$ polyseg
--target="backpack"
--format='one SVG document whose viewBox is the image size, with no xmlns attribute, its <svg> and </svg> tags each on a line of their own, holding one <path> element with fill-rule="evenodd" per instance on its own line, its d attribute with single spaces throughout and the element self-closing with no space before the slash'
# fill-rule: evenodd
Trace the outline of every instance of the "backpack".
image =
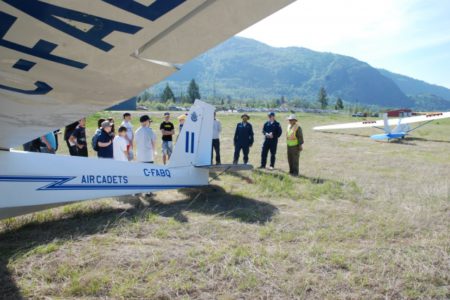
<svg viewBox="0 0 450 300">
<path fill-rule="evenodd" d="M 98 139 L 101 134 L 101 130 L 98 130 L 98 128 L 92 138 L 91 142 L 93 150 L 98 152 Z"/>
</svg>

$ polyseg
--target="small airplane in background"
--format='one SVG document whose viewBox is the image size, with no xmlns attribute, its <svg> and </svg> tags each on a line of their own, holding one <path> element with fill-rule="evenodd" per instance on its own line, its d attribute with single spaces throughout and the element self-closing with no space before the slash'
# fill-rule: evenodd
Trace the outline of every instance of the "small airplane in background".
<svg viewBox="0 0 450 300">
<path fill-rule="evenodd" d="M 431 113 L 423 115 L 410 117 L 402 117 L 394 119 L 388 119 L 387 114 L 383 114 L 383 120 L 355 122 L 314 127 L 313 130 L 323 131 L 326 130 L 344 129 L 365 128 L 375 128 L 383 130 L 384 134 L 376 134 L 369 137 L 372 139 L 378 141 L 389 141 L 395 139 L 404 139 L 410 132 L 431 122 L 432 121 L 440 119 L 450 118 L 450 112 L 439 112 L 435 113 Z M 417 123 L 421 123 L 425 122 L 418 126 L 411 128 L 408 124 Z M 391 126 L 397 126 L 392 129 Z"/>
</svg>

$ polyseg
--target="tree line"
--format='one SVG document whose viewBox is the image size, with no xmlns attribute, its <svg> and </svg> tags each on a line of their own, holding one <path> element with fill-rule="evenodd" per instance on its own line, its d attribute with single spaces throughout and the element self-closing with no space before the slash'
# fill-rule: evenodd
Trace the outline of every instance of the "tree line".
<svg viewBox="0 0 450 300">
<path fill-rule="evenodd" d="M 201 99 L 200 90 L 198 84 L 194 81 L 196 80 L 192 79 L 189 84 L 188 88 L 187 89 L 187 96 L 185 97 L 181 96 L 180 102 L 185 103 L 193 103 L 197 99 Z M 167 83 L 161 95 L 161 101 L 164 102 L 176 102 L 176 98 L 171 88 L 168 83 Z"/>
</svg>

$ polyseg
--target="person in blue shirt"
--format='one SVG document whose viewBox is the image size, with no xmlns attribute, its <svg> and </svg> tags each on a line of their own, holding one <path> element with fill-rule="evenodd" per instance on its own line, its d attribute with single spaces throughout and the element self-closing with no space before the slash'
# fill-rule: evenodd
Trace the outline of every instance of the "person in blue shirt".
<svg viewBox="0 0 450 300">
<path fill-rule="evenodd" d="M 249 148 L 252 147 L 254 140 L 254 134 L 252 126 L 248 121 L 251 118 L 246 114 L 241 115 L 242 122 L 238 123 L 236 127 L 234 138 L 234 145 L 235 149 L 234 154 L 233 164 L 237 164 L 240 156 L 241 149 L 243 153 L 243 157 L 244 165 L 248 163 Z"/>
<path fill-rule="evenodd" d="M 97 141 L 98 149 L 98 157 L 101 158 L 108 158 L 112 159 L 113 157 L 113 141 L 111 136 L 112 126 L 110 122 L 108 121 L 104 121 L 101 125 L 102 130 L 100 136 L 99 136 Z"/>
<path fill-rule="evenodd" d="M 43 136 L 41 136 L 41 147 L 40 152 L 45 153 L 55 154 L 57 145 L 55 135 L 53 132 L 49 132 L 49 133 Z"/>
<path fill-rule="evenodd" d="M 264 124 L 262 132 L 265 138 L 262 147 L 261 160 L 261 164 L 260 168 L 263 169 L 266 167 L 267 161 L 268 152 L 270 151 L 271 156 L 270 157 L 270 168 L 272 171 L 275 165 L 276 155 L 278 140 L 282 133 L 282 129 L 279 123 L 275 119 L 275 113 L 271 111 L 268 115 L 268 121 Z"/>
</svg>

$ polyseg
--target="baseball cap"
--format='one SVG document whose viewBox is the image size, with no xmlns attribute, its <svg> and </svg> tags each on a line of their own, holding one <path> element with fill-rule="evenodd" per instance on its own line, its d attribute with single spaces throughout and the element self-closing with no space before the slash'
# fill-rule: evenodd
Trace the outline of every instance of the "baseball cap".
<svg viewBox="0 0 450 300">
<path fill-rule="evenodd" d="M 150 121 L 152 121 L 150 117 L 148 115 L 144 115 L 140 117 L 140 122 L 142 123 L 148 121 L 152 122 Z"/>
<path fill-rule="evenodd" d="M 108 121 L 103 121 L 101 124 L 101 126 L 102 128 L 111 127 L 111 123 Z"/>
</svg>

